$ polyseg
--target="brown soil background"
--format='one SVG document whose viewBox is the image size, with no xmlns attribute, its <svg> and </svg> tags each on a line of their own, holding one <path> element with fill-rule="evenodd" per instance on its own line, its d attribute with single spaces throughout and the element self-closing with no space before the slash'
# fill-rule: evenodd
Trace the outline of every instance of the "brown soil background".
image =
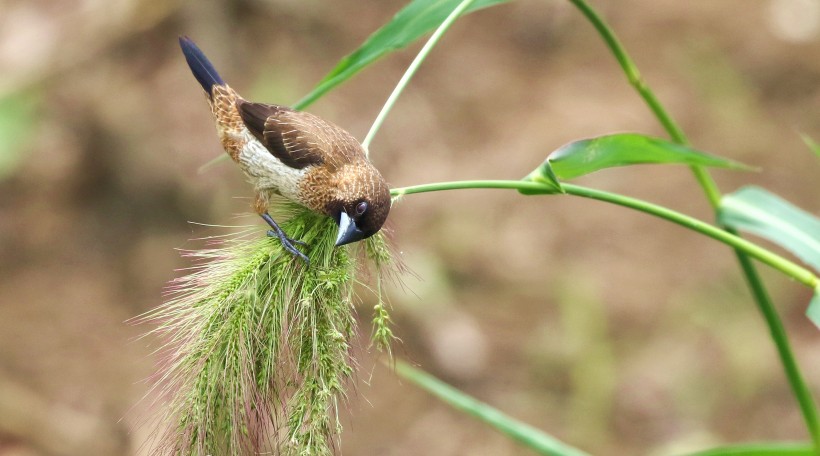
<svg viewBox="0 0 820 456">
<path fill-rule="evenodd" d="M 160 304 L 163 285 L 186 263 L 174 249 L 193 246 L 186 240 L 214 233 L 188 221 L 210 224 L 258 223 L 235 215 L 248 212 L 250 190 L 230 161 L 199 175 L 196 169 L 221 153 L 203 96 L 179 53 L 175 37 L 185 33 L 197 40 L 232 86 L 253 100 L 291 104 L 403 5 L 400 1 L 266 1 L 6 0 L 0 4 L 0 94 L 31 90 L 41 101 L 33 131 L 14 167 L 0 182 L 0 455 L 145 454 L 150 428 L 140 425 L 151 412 L 142 398 L 154 366 L 156 341 L 134 339 L 151 328 L 127 325 L 126 320 Z M 407 291 L 391 291 L 398 355 L 509 414 L 595 454 L 672 454 L 730 442 L 808 438 L 764 324 L 744 286 L 732 253 L 722 245 L 662 221 L 621 208 L 571 197 L 524 197 L 510 191 L 479 190 L 409 196 L 392 209 L 391 228 L 404 260 L 419 278 L 406 278 Z M 459 179 L 520 179 L 563 142 L 624 130 L 663 136 L 663 131 L 631 88 L 591 26 L 565 1 L 521 0 L 462 18 L 433 53 L 394 110 L 372 146 L 373 159 L 393 186 Z M 798 131 L 820 139 L 820 33 L 789 40 L 774 20 L 802 1 L 621 1 L 596 3 L 622 40 L 651 86 L 698 148 L 761 167 L 761 173 L 713 172 L 724 193 L 751 182 L 766 187 L 815 214 L 820 213 L 820 163 L 801 142 Z M 359 377 L 343 417 L 342 452 L 349 455 L 512 455 L 530 452 L 398 379 L 367 347 L 371 301 L 360 305 Z M 310 108 L 361 138 L 420 45 L 380 61 Z M 708 220 L 713 216 L 686 168 L 641 166 L 600 172 L 579 180 L 585 185 L 647 199 Z M 811 292 L 761 267 L 810 385 L 820 391 L 820 333 L 803 316 Z M 811 15 L 799 10 L 791 25 Z"/>
</svg>

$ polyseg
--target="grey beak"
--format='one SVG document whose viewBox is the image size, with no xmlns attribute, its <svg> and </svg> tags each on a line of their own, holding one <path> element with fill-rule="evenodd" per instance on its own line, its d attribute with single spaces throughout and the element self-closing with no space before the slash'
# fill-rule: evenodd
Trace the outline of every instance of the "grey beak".
<svg viewBox="0 0 820 456">
<path fill-rule="evenodd" d="M 340 213 L 339 225 L 339 229 L 337 238 L 335 244 L 336 247 L 358 241 L 365 237 L 365 233 L 359 229 L 354 221 L 343 211 Z"/>
</svg>

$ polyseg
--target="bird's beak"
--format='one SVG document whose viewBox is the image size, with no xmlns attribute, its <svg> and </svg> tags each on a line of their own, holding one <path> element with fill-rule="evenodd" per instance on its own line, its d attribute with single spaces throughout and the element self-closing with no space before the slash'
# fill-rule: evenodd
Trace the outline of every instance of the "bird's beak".
<svg viewBox="0 0 820 456">
<path fill-rule="evenodd" d="M 337 238 L 335 244 L 336 247 L 358 241 L 365 237 L 365 233 L 359 229 L 355 222 L 342 210 L 339 220 L 339 229 Z"/>
</svg>

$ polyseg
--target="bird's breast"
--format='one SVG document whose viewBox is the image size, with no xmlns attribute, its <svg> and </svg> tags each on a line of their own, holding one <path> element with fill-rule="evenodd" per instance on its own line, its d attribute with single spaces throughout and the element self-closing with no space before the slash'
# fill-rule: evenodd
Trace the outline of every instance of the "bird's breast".
<svg viewBox="0 0 820 456">
<path fill-rule="evenodd" d="M 255 188 L 260 191 L 273 191 L 292 201 L 303 205 L 307 205 L 300 191 L 300 183 L 305 177 L 308 169 L 296 169 L 286 165 L 270 153 L 246 128 L 237 139 L 242 145 L 237 156 L 237 161 L 244 173 Z"/>
</svg>

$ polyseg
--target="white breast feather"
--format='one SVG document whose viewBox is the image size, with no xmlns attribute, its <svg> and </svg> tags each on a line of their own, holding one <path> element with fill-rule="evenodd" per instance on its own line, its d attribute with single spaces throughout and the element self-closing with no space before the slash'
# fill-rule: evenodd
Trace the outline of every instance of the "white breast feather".
<svg viewBox="0 0 820 456">
<path fill-rule="evenodd" d="M 294 169 L 284 164 L 268 150 L 245 128 L 240 137 L 245 144 L 238 157 L 240 165 L 252 184 L 258 190 L 273 190 L 290 200 L 299 202 L 298 193 L 298 183 L 307 171 L 306 169 Z"/>
</svg>

